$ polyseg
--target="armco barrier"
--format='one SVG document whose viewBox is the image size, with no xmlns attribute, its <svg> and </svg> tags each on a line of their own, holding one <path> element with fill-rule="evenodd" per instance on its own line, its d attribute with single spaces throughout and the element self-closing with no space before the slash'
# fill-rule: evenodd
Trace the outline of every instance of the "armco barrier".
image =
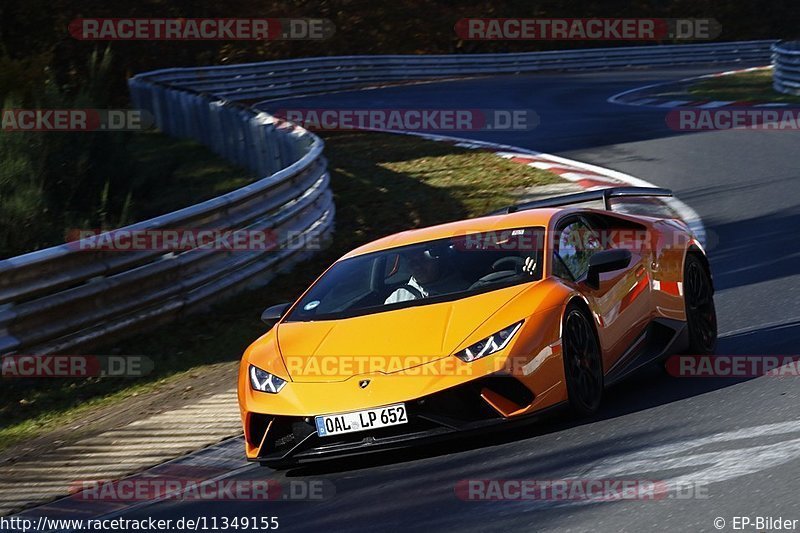
<svg viewBox="0 0 800 533">
<path fill-rule="evenodd" d="M 145 74 L 146 79 L 200 93 L 211 93 L 226 100 L 248 102 L 348 89 L 372 84 L 433 78 L 523 73 L 541 71 L 663 66 L 720 62 L 755 61 L 769 61 L 770 45 L 775 41 L 749 41 L 744 42 L 680 45 L 628 47 L 510 54 L 363 56 L 328 57 L 200 68 L 166 69 Z"/>
<path fill-rule="evenodd" d="M 772 45 L 773 82 L 773 86 L 776 91 L 787 94 L 796 95 L 800 95 L 800 41 L 795 41 L 791 42 L 780 42 Z"/>
<path fill-rule="evenodd" d="M 268 231 L 281 239 L 275 251 L 253 250 L 222 251 L 198 249 L 168 254 L 161 250 L 127 252 L 78 249 L 80 245 L 67 244 L 0 261 L 0 353 L 53 353 L 87 346 L 163 322 L 243 287 L 263 284 L 277 272 L 306 257 L 312 251 L 295 243 L 324 241 L 333 226 L 334 209 L 321 139 L 291 124 L 274 122 L 272 118 L 245 108 L 186 93 L 175 95 L 161 87 L 140 85 L 133 81 L 132 88 L 136 105 L 152 108 L 161 121 L 171 116 L 162 105 L 177 105 L 182 118 L 170 125 L 168 131 L 177 135 L 191 135 L 208 127 L 207 142 L 222 154 L 269 177 L 240 189 L 196 205 L 124 228 L 130 231 L 169 229 L 190 230 L 204 228 L 237 231 Z"/>
<path fill-rule="evenodd" d="M 281 236 L 290 231 L 325 238 L 333 227 L 334 211 L 322 141 L 315 135 L 246 106 L 256 101 L 348 89 L 382 83 L 435 78 L 561 70 L 638 67 L 745 61 L 767 61 L 773 41 L 748 42 L 635 47 L 515 54 L 379 56 L 326 57 L 240 65 L 160 70 L 135 76 L 129 83 L 134 106 L 151 111 L 159 128 L 171 135 L 197 139 L 223 156 L 266 177 L 246 187 L 196 205 L 130 226 L 128 230 L 213 228 L 236 230 L 276 230 Z M 79 251 L 73 246 L 63 245 L 0 261 L 0 353 L 47 353 L 73 350 L 159 324 L 241 288 L 264 284 L 277 272 L 308 256 L 311 250 L 282 245 L 277 251 L 187 251 L 183 253 Z"/>
</svg>

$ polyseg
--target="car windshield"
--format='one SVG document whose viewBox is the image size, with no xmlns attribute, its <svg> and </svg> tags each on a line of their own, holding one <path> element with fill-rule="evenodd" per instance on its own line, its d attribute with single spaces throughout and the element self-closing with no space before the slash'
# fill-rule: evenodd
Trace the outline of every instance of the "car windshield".
<svg viewBox="0 0 800 533">
<path fill-rule="evenodd" d="M 404 246 L 345 259 L 332 266 L 312 287 L 287 317 L 285 321 L 307 321 L 343 318 L 453 300 L 484 292 L 542 279 L 542 251 L 544 230 L 540 227 L 530 227 L 469 234 L 417 244 Z"/>
</svg>

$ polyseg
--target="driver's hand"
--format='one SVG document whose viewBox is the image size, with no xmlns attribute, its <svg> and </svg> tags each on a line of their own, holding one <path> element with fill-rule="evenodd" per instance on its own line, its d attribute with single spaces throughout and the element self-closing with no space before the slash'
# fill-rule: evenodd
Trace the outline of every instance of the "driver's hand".
<svg viewBox="0 0 800 533">
<path fill-rule="evenodd" d="M 523 273 L 530 275 L 532 275 L 535 273 L 537 266 L 536 260 L 532 257 L 527 257 L 522 268 Z"/>
</svg>

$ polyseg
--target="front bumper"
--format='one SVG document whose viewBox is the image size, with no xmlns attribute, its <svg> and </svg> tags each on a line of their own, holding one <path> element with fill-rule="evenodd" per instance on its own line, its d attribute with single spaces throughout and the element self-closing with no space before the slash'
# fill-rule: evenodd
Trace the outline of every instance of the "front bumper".
<svg viewBox="0 0 800 533">
<path fill-rule="evenodd" d="M 288 416 L 248 413 L 245 429 L 249 460 L 270 464 L 279 464 L 311 459 L 398 448 L 447 438 L 455 435 L 510 423 L 526 414 L 537 413 L 560 402 L 564 396 L 555 388 L 537 397 L 529 388 L 512 376 L 492 375 L 466 383 L 413 400 L 405 402 L 409 420 L 406 424 L 353 433 L 322 437 L 317 435 L 313 416 Z M 520 416 L 508 416 L 518 412 Z"/>
</svg>

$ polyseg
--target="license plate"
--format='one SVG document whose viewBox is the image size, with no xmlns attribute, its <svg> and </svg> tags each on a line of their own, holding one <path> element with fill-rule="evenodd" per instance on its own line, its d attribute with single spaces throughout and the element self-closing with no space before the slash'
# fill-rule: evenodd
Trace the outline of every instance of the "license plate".
<svg viewBox="0 0 800 533">
<path fill-rule="evenodd" d="M 374 429 L 408 423 L 406 409 L 403 403 L 388 406 L 366 410 L 339 414 L 318 416 L 314 418 L 319 437 Z"/>
</svg>

